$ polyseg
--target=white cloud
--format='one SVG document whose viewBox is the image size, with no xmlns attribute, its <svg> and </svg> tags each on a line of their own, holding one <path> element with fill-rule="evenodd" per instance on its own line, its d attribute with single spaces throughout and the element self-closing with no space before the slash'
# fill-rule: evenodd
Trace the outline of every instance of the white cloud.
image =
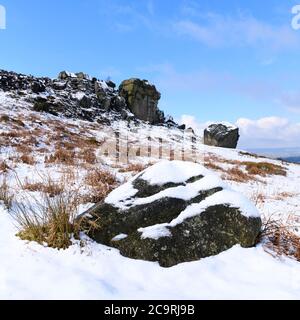
<svg viewBox="0 0 300 320">
<path fill-rule="evenodd" d="M 196 22 L 189 19 L 181 20 L 177 21 L 174 25 L 174 28 L 179 35 L 190 37 L 206 45 L 214 47 L 229 46 L 241 47 L 245 46 L 265 49 L 282 50 L 299 47 L 300 43 L 299 35 L 295 31 L 291 29 L 289 24 L 283 25 L 273 25 L 257 19 L 250 15 L 245 15 L 240 13 L 235 16 L 228 16 L 212 13 L 201 14 Z"/>
<path fill-rule="evenodd" d="M 246 132 L 249 129 L 253 129 L 265 130 L 267 133 L 268 131 L 269 130 L 284 127 L 288 124 L 288 120 L 287 119 L 273 116 L 271 117 L 267 117 L 256 120 L 252 120 L 245 118 L 241 118 L 237 120 L 237 124 Z"/>
<path fill-rule="evenodd" d="M 235 124 L 240 128 L 240 135 L 239 148 L 272 148 L 295 147 L 300 147 L 300 123 L 291 123 L 288 119 L 280 117 L 271 116 L 254 120 L 253 119 L 243 118 L 238 119 Z M 198 134 L 202 135 L 204 129 L 210 124 L 214 121 L 210 121 L 203 123 L 199 122 L 193 115 L 182 115 L 178 122 L 193 128 Z"/>
<path fill-rule="evenodd" d="M 196 133 L 202 136 L 204 130 L 210 123 L 211 122 L 201 123 L 197 121 L 196 117 L 195 117 L 191 115 L 182 115 L 178 121 L 180 124 L 184 124 L 188 127 L 186 128 L 192 127 L 195 132 Z"/>
<path fill-rule="evenodd" d="M 241 138 L 240 145 L 244 147 L 258 148 L 263 147 L 270 147 L 268 148 L 277 147 L 300 147 L 300 123 L 293 123 L 285 118 L 277 117 L 271 116 L 273 117 L 267 117 L 255 120 L 243 118 L 238 119 L 236 123 L 240 130 Z"/>
</svg>

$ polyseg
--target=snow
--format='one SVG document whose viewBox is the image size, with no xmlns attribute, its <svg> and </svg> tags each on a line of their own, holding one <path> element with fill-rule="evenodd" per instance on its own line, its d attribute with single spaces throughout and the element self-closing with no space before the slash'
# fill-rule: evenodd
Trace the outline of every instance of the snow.
<svg viewBox="0 0 300 320">
<path fill-rule="evenodd" d="M 66 72 L 67 76 L 72 78 L 76 78 L 77 77 L 75 73 L 67 71 Z"/>
<path fill-rule="evenodd" d="M 199 203 L 190 205 L 175 219 L 169 225 L 173 227 L 181 223 L 188 218 L 190 218 L 203 212 L 209 207 L 222 204 L 228 205 L 233 208 L 237 208 L 240 209 L 242 215 L 248 218 L 253 217 L 260 217 L 260 213 L 253 204 L 242 195 L 234 191 L 228 190 L 222 190 L 208 197 Z"/>
<path fill-rule="evenodd" d="M 98 81 L 98 83 L 100 86 L 104 91 L 110 90 L 110 88 L 105 81 Z"/>
<path fill-rule="evenodd" d="M 77 91 L 74 95 L 73 93 L 72 96 L 74 99 L 80 100 L 79 101 L 83 99 L 85 95 L 85 93 L 83 92 L 78 91 L 78 93 Z"/>
<path fill-rule="evenodd" d="M 116 236 L 111 240 L 114 241 L 119 241 L 124 239 L 128 237 L 128 235 L 126 234 L 120 234 Z"/>
<path fill-rule="evenodd" d="M 167 224 L 163 224 L 159 225 L 156 225 L 144 228 L 139 228 L 138 230 L 141 234 L 142 232 L 141 238 L 144 239 L 148 238 L 156 240 L 162 237 L 168 237 L 172 236 L 171 232 L 166 228 L 167 226 Z"/>
<path fill-rule="evenodd" d="M 231 131 L 234 130 L 238 129 L 238 127 L 230 123 L 225 121 L 220 121 L 222 122 L 211 122 L 210 121 L 209 126 L 212 125 L 222 125 L 227 127 L 227 129 Z M 213 129 L 208 127 L 207 130 L 210 131 Z"/>
<path fill-rule="evenodd" d="M 16 236 L 17 231 L 9 214 L 0 203 L 0 299 L 172 299 L 300 299 L 300 263 L 289 258 L 276 258 L 265 252 L 261 245 L 254 248 L 247 249 L 236 246 L 218 255 L 197 261 L 182 264 L 166 269 L 162 268 L 156 263 L 128 259 L 120 255 L 119 251 L 96 243 L 83 237 L 86 245 L 82 247 L 76 240 L 69 249 L 59 251 L 30 242 L 22 241 Z M 232 190 L 241 193 L 255 203 L 256 194 L 261 194 L 265 200 L 256 204 L 261 214 L 267 217 L 281 218 L 291 216 L 298 217 L 300 202 L 299 191 L 300 165 L 284 164 L 288 168 L 287 176 L 272 176 L 262 177 L 260 181 L 242 183 L 227 181 L 231 189 L 226 188 L 223 193 L 187 209 L 184 215 L 190 215 L 207 205 L 216 204 L 220 196 L 242 207 L 245 213 L 255 215 L 251 208 L 243 201 L 238 200 Z M 73 132 L 88 132 L 100 141 L 109 136 L 112 127 L 118 129 L 123 136 L 127 136 L 132 140 L 138 139 L 146 146 L 150 131 L 154 145 L 161 136 L 166 146 L 181 147 L 183 142 L 187 150 L 191 150 L 191 142 L 188 136 L 184 136 L 185 140 L 181 140 L 183 133 L 178 130 L 161 127 L 152 127 L 142 123 L 128 128 L 126 122 L 112 123 L 111 128 L 92 126 L 89 122 L 56 117 L 46 114 L 33 113 L 25 101 L 18 101 L 0 90 L 0 112 L 16 118 L 20 115 L 26 125 L 26 131 L 40 127 L 51 132 L 52 128 L 47 121 L 58 121 L 63 128 L 72 125 L 76 126 Z M 22 180 L 27 176 L 33 181 L 39 181 L 38 173 L 50 173 L 54 179 L 58 178 L 64 168 L 60 166 L 46 167 L 42 161 L 43 155 L 34 151 L 33 155 L 38 161 L 36 167 L 10 161 L 10 157 L 15 155 L 16 151 L 9 146 L 0 148 L 0 160 L 6 159 L 13 169 L 8 176 L 9 182 L 13 184 L 16 175 Z M 189 172 L 174 163 L 173 169 L 168 172 L 166 166 L 161 162 L 150 177 L 150 184 L 165 183 L 165 175 L 171 176 L 174 183 L 183 183 L 195 174 L 194 164 Z M 283 164 L 274 160 L 241 155 L 238 150 L 233 150 L 206 146 L 196 143 L 198 156 L 211 154 L 229 160 L 261 162 L 265 161 L 277 164 Z M 111 193 L 107 201 L 119 204 L 121 209 L 126 203 L 131 204 L 141 199 L 131 200 L 137 192 L 129 180 L 123 188 Z M 193 183 L 173 188 L 156 195 L 160 197 L 172 192 L 186 200 L 197 190 L 202 188 L 200 180 Z M 115 172 L 120 180 L 132 176 L 127 173 L 120 173 L 110 165 L 116 163 L 108 158 L 102 158 L 106 166 Z M 152 237 L 157 233 L 157 226 L 140 229 L 141 236 Z M 154 158 L 139 157 L 135 163 L 145 163 L 158 160 Z M 0 132 L 8 132 L 10 123 L 0 122 Z M 217 182 L 217 179 L 205 174 L 206 184 Z M 36 124 L 28 118 L 32 115 L 38 117 L 42 125 Z M 46 136 L 39 136 L 38 140 L 40 148 L 44 146 Z M 166 224 L 161 226 L 160 236 L 169 229 Z M 226 170 L 232 166 L 225 163 L 216 163 Z M 17 185 L 13 185 L 18 196 L 22 194 Z M 291 194 L 289 196 L 278 198 L 279 193 Z M 76 169 L 80 178 L 83 173 L 81 168 Z M 185 177 L 179 180 L 179 169 Z M 129 200 L 122 203 L 123 198 Z M 220 177 L 223 173 L 216 172 Z M 53 152 L 53 146 L 48 147 Z M 80 211 L 87 210 L 82 207 Z"/>
<path fill-rule="evenodd" d="M 114 190 L 109 194 L 105 200 L 106 203 L 109 204 L 113 205 L 118 208 L 123 209 L 125 209 L 128 202 L 132 200 L 130 199 L 135 196 L 138 191 L 138 190 L 133 187 L 132 182 L 134 178 Z M 127 202 L 125 201 L 123 200 L 127 200 Z"/>
<path fill-rule="evenodd" d="M 169 188 L 158 193 L 152 196 L 147 197 L 143 198 L 138 198 L 134 199 L 134 197 L 138 191 L 138 190 L 133 187 L 132 183 L 137 177 L 141 178 L 150 177 L 149 171 L 155 174 L 155 170 L 151 170 L 154 168 L 148 168 L 145 174 L 139 174 L 133 178 L 110 193 L 105 200 L 105 202 L 114 206 L 120 209 L 128 209 L 129 206 L 133 206 L 146 204 L 155 201 L 164 197 L 170 197 L 182 199 L 187 201 L 197 196 L 201 190 L 203 191 L 218 187 L 225 187 L 225 185 L 220 178 L 215 175 L 210 173 L 206 176 L 198 181 L 181 186 Z M 208 171 L 200 165 L 196 165 L 199 167 L 199 171 L 208 173 Z M 174 172 L 170 178 L 176 181 L 181 181 L 179 176 L 175 178 Z M 173 161 L 163 161 L 163 166 L 169 163 L 172 168 L 173 165 Z M 190 163 L 186 163 L 185 167 L 189 170 Z M 160 162 L 153 167 L 162 167 Z M 164 177 L 165 184 L 168 180 L 166 174 Z M 181 164 L 181 169 L 185 166 Z M 189 178 L 192 176 L 188 176 Z"/>
<path fill-rule="evenodd" d="M 174 183 L 182 183 L 195 176 L 204 175 L 208 174 L 210 172 L 202 166 L 196 163 L 189 162 L 175 161 L 170 162 L 168 161 L 161 161 L 148 169 L 141 177 L 152 185 L 162 185 L 169 182 Z"/>
<path fill-rule="evenodd" d="M 205 199 L 199 203 L 192 204 L 180 213 L 178 217 L 174 219 L 169 223 L 160 224 L 151 226 L 146 228 L 139 229 L 138 231 L 142 232 L 142 238 L 160 239 L 160 237 L 171 236 L 171 234 L 167 227 L 174 227 L 179 224 L 183 223 L 186 219 L 191 218 L 195 216 L 200 215 L 208 208 L 214 206 L 223 204 L 228 205 L 233 208 L 237 208 L 240 210 L 241 214 L 248 218 L 261 216 L 259 212 L 255 206 L 247 199 L 242 195 L 234 191 L 230 190 L 223 190 L 213 194 Z"/>
<path fill-rule="evenodd" d="M 14 236 L 16 232 L 7 212 L 1 207 L 0 212 L 0 254 L 1 258 L 0 271 L 0 299 L 101 299 L 105 300 L 112 299 L 188 299 L 192 300 L 197 299 L 298 299 L 300 294 L 300 264 L 290 259 L 275 259 L 264 251 L 262 247 L 246 249 L 237 246 L 214 257 L 210 257 L 199 261 L 186 263 L 167 269 L 162 268 L 156 263 L 134 260 L 122 257 L 118 251 L 89 241 L 86 246 L 81 249 L 76 243 L 67 250 L 60 251 L 40 246 L 34 243 L 23 242 Z"/>
<path fill-rule="evenodd" d="M 116 189 L 104 201 L 120 209 L 126 210 L 133 206 L 144 205 L 166 197 L 181 199 L 187 201 L 198 196 L 201 192 L 215 188 L 222 187 L 221 191 L 217 192 L 198 203 L 190 205 L 168 224 L 160 224 L 138 230 L 142 233 L 142 238 L 148 238 L 157 239 L 171 234 L 167 227 L 173 227 L 184 222 L 184 220 L 188 219 L 200 214 L 210 207 L 223 204 L 240 210 L 241 214 L 248 218 L 261 216 L 256 207 L 244 196 L 240 193 L 232 190 L 217 176 L 199 164 L 190 162 L 174 161 L 161 161 L 141 173 L 122 186 Z M 143 179 L 154 185 L 159 185 L 171 182 L 178 183 L 183 183 L 193 176 L 198 176 L 201 175 L 205 177 L 191 183 L 186 183 L 182 186 L 168 188 L 151 196 L 142 198 L 134 198 L 138 191 L 133 186 L 133 180 L 137 178 Z"/>
<path fill-rule="evenodd" d="M 190 200 L 200 194 L 198 192 L 209 190 L 214 188 L 221 187 L 225 188 L 226 187 L 219 177 L 213 174 L 210 174 L 197 181 L 192 183 L 188 183 L 184 186 L 180 186 L 166 189 L 152 196 L 144 198 L 139 198 L 133 201 L 131 205 L 140 205 L 150 203 L 162 198 L 166 197 L 175 198 L 181 199 L 186 201 Z"/>
</svg>

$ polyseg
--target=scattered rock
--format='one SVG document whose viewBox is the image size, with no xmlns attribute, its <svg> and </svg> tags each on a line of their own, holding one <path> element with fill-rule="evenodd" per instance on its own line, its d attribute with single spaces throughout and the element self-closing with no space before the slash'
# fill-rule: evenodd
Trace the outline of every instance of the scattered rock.
<svg viewBox="0 0 300 320">
<path fill-rule="evenodd" d="M 67 86 L 67 82 L 65 81 L 58 80 L 54 80 L 52 86 L 54 90 L 65 90 Z"/>
<path fill-rule="evenodd" d="M 113 191 L 103 202 L 96 205 L 80 217 L 86 224 L 89 236 L 99 243 L 118 248 L 123 256 L 132 258 L 158 262 L 162 267 L 170 267 L 179 263 L 198 260 L 202 258 L 217 254 L 239 243 L 243 247 L 254 246 L 261 227 L 261 220 L 259 214 L 254 206 L 240 194 L 231 190 L 216 176 L 199 164 L 177 161 L 162 161 L 147 169 L 127 183 Z"/>
<path fill-rule="evenodd" d="M 104 81 L 88 75 L 82 72 L 74 73 L 63 71 L 59 73 L 58 79 L 40 78 L 0 70 L 0 90 L 7 92 L 11 92 L 17 100 L 26 100 L 26 102 L 32 103 L 32 107 L 35 111 L 42 112 L 48 112 L 55 115 L 59 115 L 91 121 L 99 121 L 101 124 L 107 117 L 109 122 L 123 119 L 127 121 L 136 120 L 145 120 L 149 121 L 153 124 L 164 124 L 164 113 L 157 108 L 157 104 L 161 94 L 156 90 L 155 86 L 151 85 L 145 80 L 134 79 L 132 89 L 127 85 L 131 80 L 125 81 L 123 84 L 122 95 L 116 88 L 116 84 L 110 80 Z M 132 107 L 136 112 L 131 112 Z M 53 101 L 50 99 L 54 97 Z"/>
<path fill-rule="evenodd" d="M 217 124 L 213 124 L 208 127 L 204 132 L 204 144 L 211 146 L 221 147 L 226 148 L 236 148 L 238 143 L 239 137 L 239 129 L 236 127 L 230 124 L 219 123 Z"/>
<path fill-rule="evenodd" d="M 91 99 L 85 95 L 80 99 L 80 105 L 82 108 L 87 109 L 92 107 L 93 103 L 92 99 Z"/>
<path fill-rule="evenodd" d="M 126 101 L 131 112 L 139 119 L 155 124 L 163 122 L 162 114 L 158 111 L 158 102 L 161 98 L 161 94 L 157 90 L 155 86 L 150 84 L 148 81 L 134 78 L 122 82 L 119 88 L 120 95 L 125 98 Z"/>
<path fill-rule="evenodd" d="M 59 108 L 49 99 L 42 98 L 38 97 L 40 98 L 37 98 L 33 106 L 33 110 L 39 112 L 44 112 L 49 113 L 56 116 L 59 114 L 57 112 Z"/>
<path fill-rule="evenodd" d="M 59 73 L 58 78 L 60 80 L 65 80 L 71 77 L 72 76 L 71 73 L 70 73 L 66 71 L 63 71 Z"/>
<path fill-rule="evenodd" d="M 38 94 L 44 92 L 45 92 L 46 88 L 41 82 L 34 81 L 31 86 L 31 88 L 32 92 Z"/>
<path fill-rule="evenodd" d="M 195 135 L 195 130 L 194 132 L 193 128 L 190 127 L 186 129 L 186 133 L 191 133 L 189 134 Z"/>
<path fill-rule="evenodd" d="M 116 88 L 116 84 L 110 80 L 106 81 L 106 83 L 110 88 L 115 89 Z"/>
<path fill-rule="evenodd" d="M 81 80 L 90 80 L 90 79 L 89 75 L 82 72 L 77 73 L 75 74 L 78 79 Z"/>
</svg>

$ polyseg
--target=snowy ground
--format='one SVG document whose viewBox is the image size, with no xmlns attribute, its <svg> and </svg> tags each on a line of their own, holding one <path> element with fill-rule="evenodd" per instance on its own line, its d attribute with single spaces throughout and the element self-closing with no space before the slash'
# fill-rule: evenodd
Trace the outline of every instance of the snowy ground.
<svg viewBox="0 0 300 320">
<path fill-rule="evenodd" d="M 1 232 L 0 237 L 0 255 L 1 259 L 0 272 L 0 299 L 133 299 L 300 299 L 300 264 L 288 258 L 280 260 L 275 259 L 260 247 L 249 249 L 243 249 L 237 246 L 215 257 L 207 258 L 197 262 L 186 263 L 167 269 L 161 268 L 158 264 L 124 258 L 116 250 L 91 242 L 81 251 L 79 246 L 75 244 L 64 252 L 42 247 L 36 244 L 23 242 L 14 236 L 15 230 L 6 212 L 1 208 L 0 213 Z"/>
<path fill-rule="evenodd" d="M 0 299 L 7 299 L 300 299 L 300 263 L 290 258 L 275 258 L 264 250 L 261 245 L 255 248 L 243 249 L 237 246 L 217 256 L 179 265 L 168 269 L 162 268 L 156 263 L 132 260 L 121 256 L 118 251 L 95 243 L 87 239 L 87 245 L 82 247 L 76 242 L 67 250 L 61 251 L 22 241 L 14 235 L 17 231 L 12 219 L 2 204 L 0 204 Z M 231 187 L 255 202 L 261 214 L 267 217 L 275 215 L 279 217 L 298 216 L 300 212 L 299 184 L 300 178 L 300 165 L 288 164 L 268 159 L 251 157 L 250 155 L 240 154 L 238 150 L 229 150 L 207 147 L 199 144 L 198 149 L 207 154 L 213 154 L 221 159 L 219 166 L 226 170 L 233 165 L 222 160 L 237 161 L 251 161 L 255 162 L 266 161 L 284 166 L 287 170 L 287 176 L 273 176 L 261 177 L 256 181 L 242 183 L 229 180 Z M 9 117 L 17 117 L 21 115 L 27 130 L 37 135 L 39 143 L 37 149 L 32 151 L 37 162 L 34 166 L 18 162 L 17 152 L 12 145 L 7 144 L 1 148 L 0 161 L 5 160 L 13 169 L 7 176 L 18 197 L 22 192 L 15 180 L 16 174 L 22 181 L 27 177 L 33 180 L 39 180 L 39 174 L 45 171 L 55 177 L 60 175 L 61 166 L 44 163 L 45 152 L 53 152 L 53 145 L 47 143 L 47 139 L 55 130 L 47 125 L 47 120 L 56 121 L 62 127 L 70 126 L 69 130 L 87 137 L 93 136 L 100 140 L 109 134 L 105 129 L 80 121 L 65 120 L 60 122 L 51 116 L 43 115 L 29 120 L 29 115 L 18 113 L 17 106 L 9 111 Z M 150 130 L 155 139 L 162 137 L 167 145 L 181 145 L 180 130 L 145 126 L 130 129 L 129 134 L 125 124 L 120 127 L 131 140 L 137 139 L 145 141 Z M 111 159 L 103 159 L 96 166 L 105 167 L 115 173 L 120 181 L 127 179 L 134 174 L 129 172 L 120 173 Z M 0 134 L 15 130 L 9 127 L 12 123 L 0 122 Z M 80 165 L 75 167 L 79 180 L 83 173 Z M 192 149 L 189 138 L 186 146 L 189 153 Z M 138 162 L 149 162 L 149 158 L 141 157 Z M 222 172 L 216 171 L 217 175 L 222 176 Z M 48 151 L 41 151 L 42 146 Z"/>
</svg>

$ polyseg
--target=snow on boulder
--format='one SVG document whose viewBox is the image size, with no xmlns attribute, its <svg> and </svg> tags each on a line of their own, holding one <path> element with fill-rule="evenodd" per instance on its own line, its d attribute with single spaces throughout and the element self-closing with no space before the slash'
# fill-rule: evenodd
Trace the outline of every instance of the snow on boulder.
<svg viewBox="0 0 300 320">
<path fill-rule="evenodd" d="M 217 254 L 239 243 L 243 247 L 254 247 L 261 228 L 261 221 L 260 214 L 252 203 L 240 194 L 232 190 L 219 178 L 200 164 L 178 161 L 162 161 L 145 170 L 109 194 L 107 198 L 80 216 L 87 228 L 89 236 L 99 243 L 118 248 L 124 256 L 132 258 L 158 262 L 161 266 L 170 267 L 179 263 L 192 261 Z"/>
<path fill-rule="evenodd" d="M 207 128 L 204 131 L 204 144 L 212 146 L 227 148 L 236 148 L 239 138 L 239 129 L 235 126 L 228 123 L 222 122 L 224 123 L 220 123 L 212 124 Z"/>
</svg>

